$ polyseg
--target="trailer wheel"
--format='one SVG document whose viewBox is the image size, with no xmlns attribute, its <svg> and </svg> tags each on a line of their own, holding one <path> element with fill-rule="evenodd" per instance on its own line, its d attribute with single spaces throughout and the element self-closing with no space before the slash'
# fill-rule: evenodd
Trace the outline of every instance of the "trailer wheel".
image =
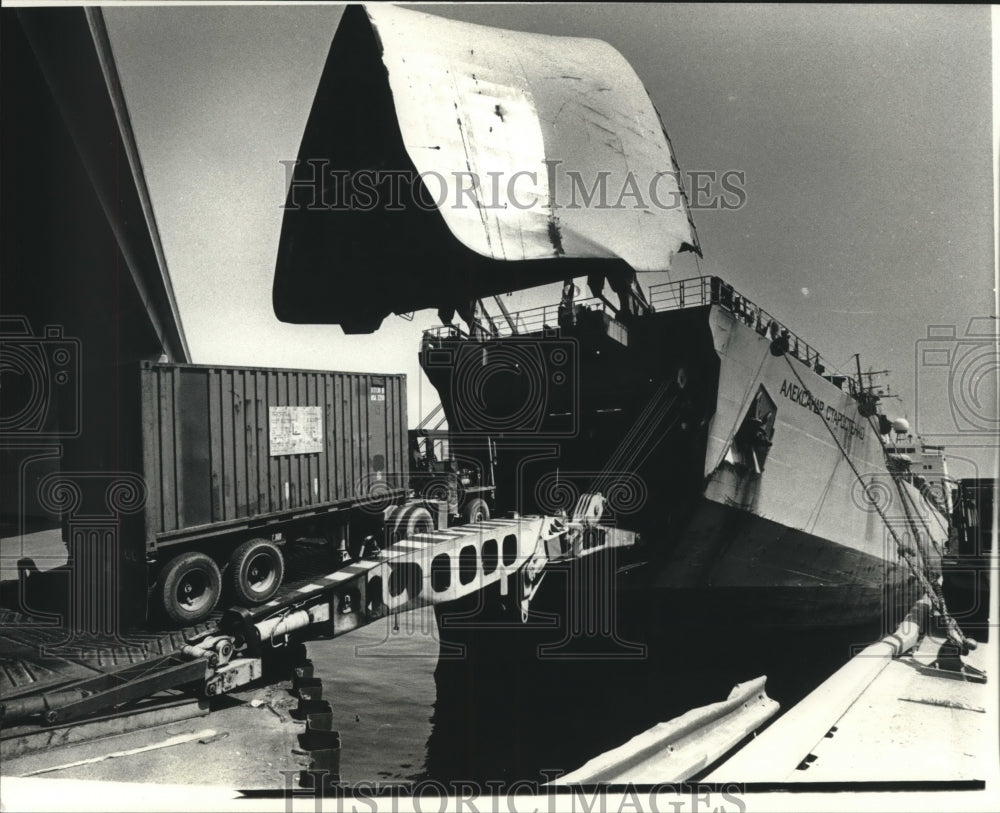
<svg viewBox="0 0 1000 813">
<path fill-rule="evenodd" d="M 169 561 L 162 571 L 158 585 L 160 600 L 167 616 L 173 621 L 182 624 L 191 624 L 203 620 L 215 607 L 221 594 L 221 576 L 219 568 L 212 558 L 203 553 L 192 551 L 180 555 Z"/>
<path fill-rule="evenodd" d="M 434 531 L 434 522 L 430 511 L 423 507 L 416 507 L 404 514 L 397 523 L 395 527 L 394 541 L 410 538 L 416 534 Z"/>
<path fill-rule="evenodd" d="M 230 557 L 227 573 L 227 580 L 233 596 L 240 602 L 252 606 L 266 602 L 276 593 L 282 582 L 284 574 L 284 562 L 282 554 L 276 545 L 267 540 L 258 538 L 247 541 L 236 549 Z"/>
<path fill-rule="evenodd" d="M 462 512 L 463 517 L 466 523 L 473 523 L 485 521 L 490 519 L 490 511 L 488 505 L 484 499 L 476 497 L 467 501 L 463 507 Z"/>
</svg>

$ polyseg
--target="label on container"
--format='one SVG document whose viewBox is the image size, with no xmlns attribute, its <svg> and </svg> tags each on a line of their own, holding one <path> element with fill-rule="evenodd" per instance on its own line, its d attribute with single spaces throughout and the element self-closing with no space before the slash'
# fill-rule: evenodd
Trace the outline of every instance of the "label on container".
<svg viewBox="0 0 1000 813">
<path fill-rule="evenodd" d="M 374 402 L 385 402 L 385 387 L 381 385 L 372 385 L 370 389 L 370 400 Z"/>
<path fill-rule="evenodd" d="M 317 406 L 270 406 L 269 411 L 270 445 L 270 456 L 316 453 L 323 451 L 323 423 L 322 408 Z"/>
</svg>

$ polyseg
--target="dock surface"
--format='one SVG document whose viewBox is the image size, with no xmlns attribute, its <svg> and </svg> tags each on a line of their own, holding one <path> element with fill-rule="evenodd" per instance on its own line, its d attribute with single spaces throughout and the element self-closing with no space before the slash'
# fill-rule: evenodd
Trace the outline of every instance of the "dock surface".
<svg viewBox="0 0 1000 813">
<path fill-rule="evenodd" d="M 965 675 L 934 668 L 943 640 L 927 635 L 912 654 L 891 661 L 862 692 L 832 728 L 819 739 L 804 761 L 782 779 L 786 782 L 959 782 L 965 780 L 984 780 L 997 774 L 997 732 L 996 643 L 983 644 L 964 658 L 965 663 L 988 674 L 987 683 L 971 680 Z"/>
</svg>

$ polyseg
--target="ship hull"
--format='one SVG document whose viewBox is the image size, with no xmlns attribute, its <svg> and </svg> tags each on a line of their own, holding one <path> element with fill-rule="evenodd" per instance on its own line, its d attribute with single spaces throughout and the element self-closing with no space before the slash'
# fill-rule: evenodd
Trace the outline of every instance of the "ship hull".
<svg viewBox="0 0 1000 813">
<path fill-rule="evenodd" d="M 940 550 L 947 538 L 947 524 L 913 485 L 889 475 L 877 424 L 842 378 L 826 375 L 814 350 L 795 339 L 793 347 L 777 348 L 763 319 L 713 302 L 634 317 L 624 326 L 600 313 L 578 309 L 573 318 L 560 318 L 560 330 L 485 340 L 456 339 L 425 346 L 421 364 L 439 393 L 455 437 L 491 436 L 496 457 L 488 462 L 497 475 L 497 505 L 524 513 L 571 514 L 578 495 L 597 491 L 608 497 L 603 521 L 638 533 L 644 544 L 631 555 L 645 564 L 619 586 L 665 597 L 661 604 L 672 617 L 732 625 L 735 620 L 768 626 L 813 628 L 894 622 L 919 596 L 920 572 L 932 580 L 940 573 Z"/>
<path fill-rule="evenodd" d="M 915 577 L 893 551 L 873 544 L 869 550 L 828 540 L 759 516 L 745 510 L 703 499 L 691 522 L 665 555 L 654 558 L 647 569 L 652 572 L 622 583 L 623 588 L 659 593 L 664 610 L 678 620 L 729 625 L 740 623 L 782 628 L 823 628 L 855 626 L 878 619 L 884 629 L 891 629 L 922 592 Z"/>
<path fill-rule="evenodd" d="M 652 726 L 728 696 L 734 685 L 766 675 L 768 694 L 786 708 L 794 705 L 882 632 L 876 614 L 841 612 L 846 593 L 836 591 L 813 605 L 803 601 L 802 588 L 651 589 L 649 568 L 639 567 L 618 575 L 615 591 L 594 591 L 594 584 L 623 564 L 620 555 L 600 555 L 549 569 L 532 604 L 528 623 L 522 623 L 514 596 L 502 597 L 495 591 L 436 608 L 441 649 L 435 672 L 436 698 L 432 734 L 428 742 L 428 772 L 439 779 L 506 780 L 541 774 L 545 770 L 570 770 Z M 878 606 L 877 590 L 852 591 L 869 608 Z M 779 625 L 761 613 L 772 606 Z"/>
</svg>

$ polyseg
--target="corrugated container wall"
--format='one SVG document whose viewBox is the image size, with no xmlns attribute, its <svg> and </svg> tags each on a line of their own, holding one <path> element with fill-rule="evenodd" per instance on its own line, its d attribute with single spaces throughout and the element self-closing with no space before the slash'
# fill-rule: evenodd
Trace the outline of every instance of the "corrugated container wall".
<svg viewBox="0 0 1000 813">
<path fill-rule="evenodd" d="M 403 489 L 406 484 L 406 376 L 169 364 L 144 364 L 142 374 L 144 472 L 149 489 L 146 538 L 218 523 L 226 524 L 291 510 L 353 503 L 371 491 L 373 484 Z"/>
</svg>

